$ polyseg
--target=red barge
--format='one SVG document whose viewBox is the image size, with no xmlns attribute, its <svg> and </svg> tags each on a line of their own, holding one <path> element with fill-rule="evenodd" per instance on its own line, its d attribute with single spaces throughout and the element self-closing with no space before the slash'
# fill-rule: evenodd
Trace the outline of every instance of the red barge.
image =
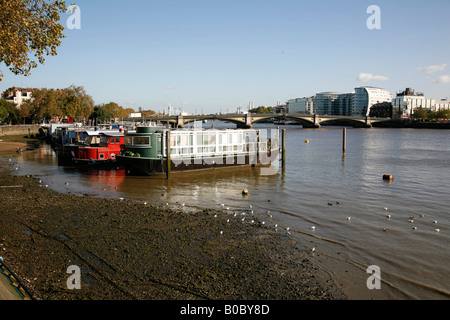
<svg viewBox="0 0 450 320">
<path fill-rule="evenodd" d="M 105 132 L 101 133 L 101 137 L 100 142 L 97 146 L 89 146 L 79 147 L 78 152 L 78 157 L 74 158 L 73 161 L 76 164 L 99 164 L 112 162 L 116 162 L 116 156 L 120 154 L 124 146 L 124 132 L 125 131 L 121 130 L 116 132 Z"/>
</svg>

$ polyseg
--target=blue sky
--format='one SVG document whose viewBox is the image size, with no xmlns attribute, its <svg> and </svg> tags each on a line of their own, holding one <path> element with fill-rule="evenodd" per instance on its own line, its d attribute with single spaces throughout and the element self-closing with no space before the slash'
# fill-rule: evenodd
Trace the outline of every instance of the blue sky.
<svg viewBox="0 0 450 320">
<path fill-rule="evenodd" d="M 65 30 L 66 35 L 56 57 L 50 57 L 27 77 L 13 75 L 0 63 L 0 68 L 6 76 L 0 84 L 0 91 L 12 86 L 40 88 L 65 88 L 72 84 L 84 86 L 97 104 L 113 101 L 125 107 L 152 109 L 158 111 L 170 104 L 190 112 L 216 113 L 235 109 L 238 105 L 246 107 L 251 100 L 256 105 L 271 106 L 289 99 L 312 95 L 324 91 L 351 92 L 358 86 L 379 86 L 394 93 L 408 87 L 424 92 L 427 97 L 439 99 L 450 97 L 450 20 L 448 16 L 450 4 L 448 0 L 410 1 L 321 0 L 310 1 L 294 0 L 167 0 L 161 1 L 145 0 L 70 0 L 81 7 L 81 29 Z M 378 5 L 381 11 L 381 30 L 370 30 L 365 23 L 371 15 L 366 12 L 369 5 Z M 65 25 L 70 14 L 63 14 L 62 21 Z M 357 79 L 362 73 L 370 75 L 363 78 Z"/>
</svg>

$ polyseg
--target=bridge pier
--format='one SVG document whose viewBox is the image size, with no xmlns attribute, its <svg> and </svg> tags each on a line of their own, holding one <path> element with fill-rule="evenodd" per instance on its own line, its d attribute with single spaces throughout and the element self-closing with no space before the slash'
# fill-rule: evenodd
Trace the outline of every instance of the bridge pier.
<svg viewBox="0 0 450 320">
<path fill-rule="evenodd" d="M 178 115 L 177 117 L 177 121 L 176 124 L 177 128 L 184 128 L 185 126 L 184 119 L 182 115 Z"/>
<path fill-rule="evenodd" d="M 367 128 L 372 128 L 371 120 L 370 117 L 366 116 L 365 120 L 365 124 Z"/>
</svg>

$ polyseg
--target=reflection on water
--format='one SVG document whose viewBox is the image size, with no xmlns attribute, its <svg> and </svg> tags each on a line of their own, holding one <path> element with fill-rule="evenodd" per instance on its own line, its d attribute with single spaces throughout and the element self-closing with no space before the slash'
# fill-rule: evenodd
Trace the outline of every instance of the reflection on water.
<svg viewBox="0 0 450 320">
<path fill-rule="evenodd" d="M 450 142 L 447 130 L 383 129 L 347 129 L 347 153 L 342 155 L 342 128 L 303 129 L 296 126 L 287 126 L 287 154 L 286 166 L 282 171 L 277 162 L 271 172 L 261 172 L 261 168 L 242 168 L 179 174 L 173 174 L 170 180 L 149 177 L 127 176 L 124 169 L 99 170 L 58 167 L 55 155 L 47 145 L 32 153 L 25 153 L 20 160 L 21 174 L 39 174 L 50 188 L 64 192 L 97 194 L 103 197 L 124 198 L 149 202 L 179 204 L 184 203 L 188 206 L 220 208 L 221 203 L 233 210 L 243 210 L 252 205 L 254 212 L 270 226 L 289 226 L 294 239 L 301 239 L 303 244 L 315 246 L 318 260 L 325 256 L 353 267 L 347 283 L 358 283 L 350 287 L 355 298 L 448 298 L 450 290 L 448 278 L 450 271 L 449 249 L 450 231 L 448 184 L 450 180 Z M 366 286 L 366 268 L 371 265 L 377 265 L 381 268 L 383 284 L 381 290 L 370 292 Z M 384 173 L 392 174 L 395 178 L 391 184 L 381 180 Z M 248 196 L 242 197 L 242 189 L 250 190 Z M 340 276 L 339 272 L 331 270 L 332 275 Z M 411 216 L 415 222 L 409 222 Z"/>
</svg>

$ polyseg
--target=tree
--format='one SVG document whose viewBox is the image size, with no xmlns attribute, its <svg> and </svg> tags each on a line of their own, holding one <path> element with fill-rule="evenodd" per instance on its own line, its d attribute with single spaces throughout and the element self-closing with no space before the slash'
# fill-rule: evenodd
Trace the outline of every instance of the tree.
<svg viewBox="0 0 450 320">
<path fill-rule="evenodd" d="M 64 104 L 65 108 L 63 108 L 65 115 L 75 118 L 79 117 L 82 118 L 89 118 L 94 108 L 94 101 L 92 97 L 87 94 L 83 86 L 72 85 L 68 88 L 64 89 L 66 95 Z"/>
<path fill-rule="evenodd" d="M 413 117 L 417 119 L 427 119 L 428 117 L 428 113 L 426 109 L 422 107 L 418 107 L 420 108 L 416 108 L 414 111 Z"/>
<path fill-rule="evenodd" d="M 30 102 L 26 101 L 21 104 L 19 110 L 18 108 L 18 113 L 21 118 L 23 119 L 23 123 L 30 123 L 37 119 L 37 115 L 36 117 L 37 110 L 34 105 Z"/>
<path fill-rule="evenodd" d="M 256 108 L 254 108 L 250 110 L 250 113 L 257 114 L 261 114 L 272 113 L 273 111 L 273 107 L 269 107 L 259 106 Z"/>
<path fill-rule="evenodd" d="M 89 119 L 93 119 L 97 121 L 105 122 L 107 120 L 111 119 L 111 114 L 106 111 L 103 104 L 103 106 L 95 106 L 93 111 L 89 117 Z"/>
<path fill-rule="evenodd" d="M 0 99 L 0 121 L 3 121 L 9 123 L 14 124 L 18 123 L 20 117 L 19 116 L 16 108 L 14 104 L 14 103 L 8 101 L 3 99 Z"/>
<path fill-rule="evenodd" d="M 51 1 L 39 0 L 0 0 L 0 19 L 1 23 L 0 32 L 0 63 L 3 62 L 14 74 L 27 76 L 31 74 L 31 69 L 37 67 L 38 63 L 43 64 L 45 61 L 45 56 L 53 56 L 57 54 L 56 49 L 61 43 L 61 39 L 65 37 L 63 34 L 64 27 L 59 23 L 60 17 L 60 13 L 64 13 L 66 9 L 65 1 L 55 0 Z M 37 61 L 30 58 L 33 54 Z M 3 76 L 0 70 L 0 82 Z"/>
</svg>

